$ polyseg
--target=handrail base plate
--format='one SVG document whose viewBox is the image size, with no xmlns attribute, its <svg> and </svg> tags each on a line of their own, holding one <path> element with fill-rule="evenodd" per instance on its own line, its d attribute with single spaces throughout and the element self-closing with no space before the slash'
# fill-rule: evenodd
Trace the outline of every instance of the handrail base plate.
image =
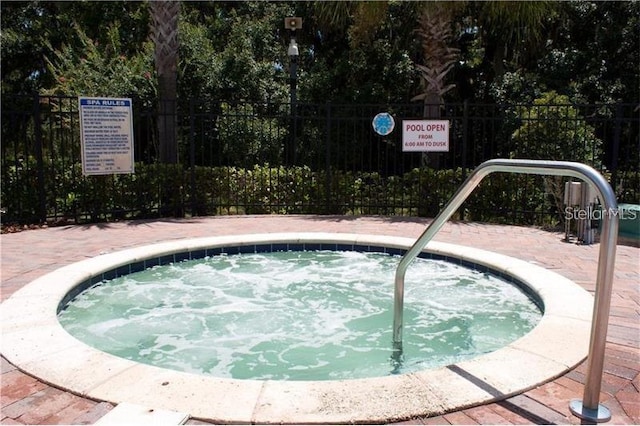
<svg viewBox="0 0 640 426">
<path fill-rule="evenodd" d="M 592 409 L 588 408 L 583 405 L 583 400 L 575 399 L 570 402 L 569 407 L 571 412 L 576 416 L 584 420 L 590 421 L 598 423 L 606 422 L 611 420 L 611 413 L 608 408 L 601 404 L 598 405 L 597 409 Z"/>
</svg>

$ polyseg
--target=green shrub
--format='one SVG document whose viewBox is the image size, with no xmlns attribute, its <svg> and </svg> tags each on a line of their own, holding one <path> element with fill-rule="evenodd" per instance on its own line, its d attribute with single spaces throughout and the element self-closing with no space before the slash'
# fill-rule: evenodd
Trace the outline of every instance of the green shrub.
<svg viewBox="0 0 640 426">
<path fill-rule="evenodd" d="M 16 163 L 11 164 L 7 161 L 6 166 L 3 162 L 1 179 L 0 183 L 1 187 L 1 196 L 2 222 L 35 223 L 39 221 L 39 212 L 40 208 L 38 182 L 37 161 L 31 156 L 25 158 L 21 157 Z"/>
<path fill-rule="evenodd" d="M 75 163 L 53 179 L 46 175 L 47 217 L 75 222 L 89 222 L 170 216 L 233 214 L 335 214 L 358 215 L 403 215 L 435 217 L 450 199 L 470 170 L 434 170 L 426 167 L 413 169 L 401 176 L 384 176 L 379 173 L 331 170 L 329 174 L 302 166 L 291 167 L 263 165 L 255 165 L 251 168 L 223 167 L 196 167 L 187 170 L 180 165 L 136 164 L 136 174 L 97 176 L 82 176 L 80 163 Z M 454 219 L 522 224 L 544 224 L 550 222 L 554 212 L 538 176 L 497 174 L 487 177 L 462 206 Z M 4 167 L 2 189 L 4 216 L 18 222 L 29 222 L 38 217 L 37 179 L 34 164 L 17 170 Z M 20 192 L 27 187 L 34 188 L 26 196 Z"/>
<path fill-rule="evenodd" d="M 277 118 L 264 118 L 263 114 L 258 114 L 250 104 L 234 105 L 222 103 L 220 116 L 216 122 L 225 164 L 251 164 L 261 161 L 276 161 L 282 156 L 281 152 L 284 140 L 287 136 L 287 131 L 280 127 Z"/>
<path fill-rule="evenodd" d="M 601 169 L 602 149 L 603 142 L 595 136 L 595 129 L 587 123 L 567 97 L 552 91 L 546 93 L 541 97 L 535 100 L 531 107 L 521 108 L 520 115 L 522 122 L 520 126 L 512 135 L 513 149 L 511 157 L 517 158 L 568 161 L 572 161 L 590 165 L 597 169 Z M 565 219 L 562 214 L 565 178 L 557 176 L 548 176 L 543 179 L 543 184 L 546 192 L 552 196 L 551 202 L 555 205 L 560 222 Z"/>
<path fill-rule="evenodd" d="M 513 149 L 511 158 L 520 158 L 582 162 L 598 168 L 601 166 L 602 150 L 602 141 L 595 136 L 595 129 L 587 123 L 570 101 L 567 96 L 559 95 L 552 90 L 534 101 L 533 106 L 520 108 L 521 126 L 512 134 Z"/>
</svg>

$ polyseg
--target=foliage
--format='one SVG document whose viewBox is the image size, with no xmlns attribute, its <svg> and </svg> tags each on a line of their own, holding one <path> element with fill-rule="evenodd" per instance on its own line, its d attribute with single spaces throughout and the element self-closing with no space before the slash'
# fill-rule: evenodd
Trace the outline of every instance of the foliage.
<svg viewBox="0 0 640 426">
<path fill-rule="evenodd" d="M 220 144 L 223 148 L 223 164 L 251 164 L 264 162 L 269 163 L 278 162 L 281 157 L 283 142 L 289 133 L 279 125 L 277 118 L 266 118 L 262 115 L 257 114 L 251 104 L 232 105 L 227 103 L 222 103 L 220 117 L 217 122 L 217 127 Z"/>
<path fill-rule="evenodd" d="M 143 50 L 137 54 L 126 56 L 123 51 L 123 45 L 120 39 L 119 23 L 115 24 L 107 29 L 108 42 L 103 44 L 91 39 L 80 26 L 76 26 L 75 41 L 81 48 L 73 44 L 64 45 L 60 50 L 55 50 L 51 59 L 47 58 L 48 71 L 54 76 L 56 83 L 48 92 L 49 94 L 96 96 L 132 96 L 144 101 L 150 102 L 156 95 L 153 79 L 154 73 L 149 54 L 152 47 L 148 42 L 143 46 Z"/>
<path fill-rule="evenodd" d="M 192 214 L 259 212 L 331 212 L 357 214 L 411 214 L 434 215 L 468 171 L 415 169 L 400 176 L 387 176 L 383 170 L 355 171 L 356 157 L 367 148 L 366 138 L 354 139 L 348 152 L 340 147 L 347 125 L 323 134 L 324 115 L 307 116 L 295 135 L 299 144 L 307 143 L 307 151 L 298 155 L 299 166 L 280 166 L 281 150 L 291 136 L 290 123 L 282 113 L 271 115 L 261 107 L 270 101 L 289 107 L 289 59 L 285 51 L 291 35 L 282 25 L 283 16 L 302 16 L 303 28 L 295 33 L 300 49 L 298 76 L 299 109 L 312 103 L 391 104 L 407 102 L 420 92 L 420 65 L 428 66 L 417 19 L 426 2 L 298 2 L 247 1 L 243 2 L 182 2 L 179 30 L 178 104 L 183 108 L 197 98 L 210 107 L 198 112 L 203 125 L 195 130 L 185 124 L 189 117 L 182 108 L 178 118 L 182 160 L 189 158 L 189 137 L 201 142 L 193 163 L 206 166 L 217 158 L 219 167 L 162 166 L 140 163 L 132 176 L 82 178 L 77 165 L 77 130 L 72 129 L 77 115 L 56 100 L 40 105 L 44 127 L 73 133 L 67 141 L 60 135 L 45 135 L 46 150 L 44 195 L 50 217 L 68 216 L 82 220 L 184 213 L 182 205 Z M 601 111 L 596 118 L 608 123 L 596 133 L 590 124 L 594 118 L 568 102 L 637 102 L 640 91 L 640 2 L 486 2 L 448 2 L 447 26 L 438 33 L 451 36 L 440 46 L 445 66 L 429 77 L 443 84 L 438 91 L 446 100 L 508 105 L 507 113 L 497 118 L 490 133 L 479 128 L 490 121 L 473 121 L 465 135 L 468 150 L 481 156 L 485 141 L 496 141 L 494 154 L 582 161 L 600 167 L 602 143 L 611 144 L 609 131 L 618 115 Z M 18 1 L 1 3 L 2 95 L 44 93 L 134 97 L 150 107 L 157 99 L 148 2 L 95 2 Z M 36 127 L 28 118 L 13 126 L 3 113 L 3 145 L 19 140 L 25 151 L 2 149 L 2 207 L 23 221 L 39 217 L 40 195 L 34 189 L 39 179 L 33 156 Z M 556 208 L 543 193 L 544 183 L 496 178 L 481 186 L 484 199 L 469 199 L 463 216 L 477 220 L 492 219 L 489 210 L 517 216 L 516 221 L 537 221 Z M 624 165 L 613 178 L 618 195 L 637 203 L 637 125 L 622 128 L 619 139 L 626 142 Z M 136 128 L 145 147 L 158 147 L 157 116 L 149 117 L 147 128 Z M 340 156 L 342 168 L 314 168 L 323 158 L 325 139 L 331 141 L 332 156 Z M 558 105 L 547 110 L 538 107 L 547 101 Z M 45 109 L 61 113 L 48 119 Z M 251 101 L 251 107 L 240 107 L 242 99 Z M 519 189 L 512 194 L 505 189 L 511 185 Z M 459 48 L 460 57 L 446 56 Z M 452 82 L 457 87 L 444 93 Z"/>
<path fill-rule="evenodd" d="M 39 195 L 37 190 L 38 186 L 38 181 L 37 162 L 33 156 L 22 157 L 22 156 L 11 166 L 3 164 L 1 178 L 1 196 L 2 204 L 1 209 L 3 216 L 9 217 L 9 221 L 25 223 L 37 223 L 41 215 Z"/>
<path fill-rule="evenodd" d="M 461 56 L 450 71 L 457 89 L 447 92 L 447 100 L 460 100 L 521 102 L 520 93 L 535 97 L 550 89 L 584 102 L 636 101 L 639 89 L 639 2 L 544 2 L 452 2 L 440 5 L 411 2 L 380 1 L 372 2 L 183 2 L 181 11 L 178 92 L 180 98 L 239 99 L 285 101 L 288 96 L 288 63 L 286 48 L 290 34 L 282 26 L 283 16 L 302 16 L 305 22 L 296 35 L 301 50 L 298 87 L 301 100 L 311 102 L 406 102 L 419 92 L 420 74 L 413 64 L 426 65 L 416 17 L 430 6 L 447 8 L 451 14 L 447 49 L 460 49 Z M 80 89 L 138 96 L 144 99 L 155 96 L 155 76 L 150 66 L 152 53 L 149 38 L 150 16 L 147 2 L 77 2 L 23 1 L 1 3 L 2 93 L 70 93 Z M 58 77 L 75 80 L 62 85 Z M 151 88 L 144 72 L 151 71 Z M 522 91 L 510 92 L 516 82 Z"/>
<path fill-rule="evenodd" d="M 40 10 L 41 6 L 35 3 L 22 4 L 19 8 L 14 4 L 8 5 L 6 1 L 0 4 L 1 9 L 0 56 L 2 60 L 1 74 L 2 78 L 2 93 L 29 93 L 39 89 L 42 85 L 47 84 L 46 78 L 41 71 L 41 58 L 43 47 L 43 37 L 49 24 L 48 19 L 37 19 L 38 15 L 45 17 Z"/>
<path fill-rule="evenodd" d="M 376 40 L 350 53 L 347 57 L 337 60 L 323 57 L 319 55 L 314 58 L 308 71 L 302 71 L 300 92 L 303 99 L 307 101 L 324 103 L 330 101 L 344 103 L 387 103 L 406 102 L 415 91 L 416 82 L 418 73 L 410 56 L 408 50 L 394 48 L 392 41 L 385 39 Z"/>
<path fill-rule="evenodd" d="M 385 20 L 389 12 L 389 4 L 385 1 L 378 1 L 362 2 L 356 1 L 328 2 L 316 1 L 314 4 L 314 11 L 320 26 L 325 29 L 332 30 L 336 30 L 340 34 L 344 34 L 345 28 L 349 45 L 353 48 L 368 44 L 374 40 L 381 26 L 380 24 Z"/>
<path fill-rule="evenodd" d="M 499 78 L 494 81 L 489 88 L 489 92 L 493 99 L 499 104 L 530 104 L 536 99 L 542 96 L 544 89 L 544 85 L 538 80 L 536 75 L 532 73 L 527 73 L 523 71 L 517 71 L 513 72 L 506 72 Z"/>
<path fill-rule="evenodd" d="M 531 64 L 538 53 L 546 42 L 546 30 L 557 19 L 559 5 L 552 1 L 523 1 L 515 2 L 493 1 L 487 1 L 478 4 L 479 9 L 478 14 L 483 32 L 483 36 L 491 47 L 494 76 L 499 78 L 505 70 L 505 65 L 509 68 L 519 68 L 519 66 Z"/>
<path fill-rule="evenodd" d="M 552 160 L 575 161 L 586 163 L 596 167 L 600 166 L 602 151 L 602 141 L 595 136 L 594 128 L 587 123 L 567 97 L 551 91 L 536 99 L 530 107 L 524 106 L 520 108 L 521 126 L 513 133 L 514 150 L 511 157 L 518 158 L 545 159 Z"/>
<path fill-rule="evenodd" d="M 601 168 L 602 150 L 602 141 L 596 137 L 594 128 L 588 124 L 566 97 L 553 91 L 545 93 L 541 98 L 536 99 L 531 107 L 521 107 L 520 115 L 523 124 L 513 133 L 514 150 L 511 157 L 519 158 L 573 161 L 589 164 L 597 168 Z M 553 197 L 562 221 L 562 205 L 564 197 L 564 179 L 556 176 L 544 178 L 545 188 Z"/>
<path fill-rule="evenodd" d="M 185 56 L 182 62 L 188 68 L 192 60 L 210 65 L 201 69 L 204 75 L 200 74 L 201 78 L 212 79 L 215 83 L 213 96 L 227 100 L 282 101 L 288 98 L 288 86 L 284 69 L 287 63 L 283 24 L 283 17 L 294 15 L 293 4 L 285 2 L 240 2 L 214 3 L 209 6 L 186 2 L 186 19 L 191 20 L 192 34 L 195 27 L 200 27 L 201 44 L 210 46 L 196 53 L 206 53 L 205 57 Z M 202 7 L 210 7 L 210 10 L 197 10 Z M 187 46 L 190 40 L 182 40 Z M 203 93 L 199 91 L 198 98 Z M 183 91 L 189 89 L 182 87 Z"/>
<path fill-rule="evenodd" d="M 136 163 L 136 173 L 131 175 L 81 176 L 81 164 L 75 163 L 54 181 L 47 181 L 46 191 L 53 198 L 48 201 L 48 215 L 64 223 L 68 221 L 89 222 L 165 216 L 183 208 L 195 215 L 230 214 L 281 214 L 422 215 L 434 216 L 441 210 L 470 170 L 439 170 L 416 168 L 401 176 L 383 176 L 375 172 L 353 172 L 333 170 L 329 176 L 323 172 L 316 172 L 305 166 L 285 166 L 256 165 L 251 168 L 223 167 L 196 167 L 188 170 L 178 165 Z M 553 211 L 539 185 L 522 184 L 522 177 L 494 177 L 465 203 L 459 213 L 459 218 L 482 221 L 500 221 L 522 224 L 539 224 L 550 220 Z M 21 187 L 37 187 L 34 164 L 19 170 L 10 170 L 3 178 L 2 196 L 6 222 L 32 222 L 38 211 L 38 196 L 36 191 L 31 191 L 28 196 L 14 197 L 11 191 Z M 522 191 L 513 191 L 513 187 L 522 187 Z"/>
<path fill-rule="evenodd" d="M 139 51 L 147 38 L 148 16 L 145 3 L 139 2 L 115 1 L 105 2 L 11 1 L 0 3 L 2 66 L 2 93 L 11 93 L 30 94 L 34 92 L 51 90 L 58 82 L 47 70 L 46 57 L 52 58 L 54 50 L 59 50 L 66 45 L 72 49 L 76 47 L 82 51 L 83 47 L 77 44 L 77 27 L 82 28 L 83 32 L 97 45 L 108 45 L 113 35 L 104 28 L 118 27 L 123 47 L 121 54 L 127 58 Z"/>
<path fill-rule="evenodd" d="M 180 24 L 180 41 L 181 57 L 187 59 L 180 62 L 179 74 L 180 78 L 178 82 L 181 95 L 186 98 L 196 98 L 208 100 L 213 98 L 221 92 L 222 86 L 221 81 L 218 77 L 221 73 L 221 62 L 216 52 L 213 40 L 208 35 L 208 30 L 205 26 L 192 23 L 184 17 Z"/>
<path fill-rule="evenodd" d="M 559 3 L 554 13 L 555 17 L 551 32 L 536 51 L 536 60 L 525 66 L 508 67 L 504 75 L 482 83 L 492 100 L 522 103 L 547 91 L 553 90 L 581 103 L 637 102 L 640 85 L 639 71 L 640 57 L 640 3 L 636 1 L 618 2 L 599 2 L 583 1 Z M 609 32 L 608 28 L 618 28 Z"/>
<path fill-rule="evenodd" d="M 418 83 L 418 74 L 414 67 L 413 60 L 416 45 L 412 34 L 413 26 L 405 23 L 415 21 L 416 6 L 410 2 L 395 2 L 378 1 L 374 2 L 312 2 L 308 10 L 302 10 L 305 21 L 298 43 L 308 48 L 310 54 L 303 56 L 299 73 L 300 77 L 298 86 L 301 99 L 310 102 L 367 103 L 378 102 L 404 102 L 412 96 Z"/>
<path fill-rule="evenodd" d="M 585 103 L 637 102 L 640 91 L 639 65 L 640 61 L 640 1 L 604 2 L 585 1 L 563 3 L 563 19 L 559 22 L 553 39 L 549 41 L 545 53 L 538 65 L 543 72 L 538 73 L 550 89 L 569 95 Z"/>
</svg>

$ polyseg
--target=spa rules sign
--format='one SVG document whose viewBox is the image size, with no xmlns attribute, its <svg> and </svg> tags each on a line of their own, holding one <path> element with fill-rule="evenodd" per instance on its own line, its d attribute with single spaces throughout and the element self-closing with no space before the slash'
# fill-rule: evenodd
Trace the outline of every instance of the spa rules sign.
<svg viewBox="0 0 640 426">
<path fill-rule="evenodd" d="M 420 151 L 423 152 L 449 152 L 449 121 L 445 120 L 403 120 L 402 125 L 403 131 L 402 135 L 403 139 L 403 151 L 408 152 Z"/>
<path fill-rule="evenodd" d="M 79 97 L 80 123 L 81 129 L 82 165 L 84 175 L 126 174 L 134 172 L 133 127 L 131 98 L 101 98 Z"/>
</svg>

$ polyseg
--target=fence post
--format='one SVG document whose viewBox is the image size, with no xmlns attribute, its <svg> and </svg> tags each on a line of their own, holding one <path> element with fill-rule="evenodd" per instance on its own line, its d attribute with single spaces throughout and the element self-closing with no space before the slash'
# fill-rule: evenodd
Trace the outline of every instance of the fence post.
<svg viewBox="0 0 640 426">
<path fill-rule="evenodd" d="M 190 98 L 189 105 L 189 110 L 190 114 L 189 123 L 189 156 L 190 178 L 190 187 L 189 202 L 191 211 L 190 212 L 192 216 L 198 215 L 199 206 L 198 203 L 198 198 L 196 192 L 195 161 L 195 130 L 194 132 L 195 124 L 195 115 L 194 100 Z"/>
<path fill-rule="evenodd" d="M 331 170 L 331 105 L 328 101 L 325 105 L 326 107 L 325 144 L 325 197 L 325 212 L 328 214 L 333 213 L 331 186 L 332 175 Z"/>
<path fill-rule="evenodd" d="M 467 148 L 468 134 L 468 124 L 469 118 L 468 103 L 468 99 L 465 99 L 463 105 L 463 126 L 462 149 L 462 156 L 461 167 L 463 176 L 465 175 L 466 163 Z"/>
<path fill-rule="evenodd" d="M 34 146 L 37 165 L 37 178 L 38 208 L 37 215 L 40 223 L 46 222 L 47 214 L 46 193 L 44 167 L 42 139 L 42 135 L 40 111 L 40 95 L 36 92 L 34 95 L 33 109 L 34 129 Z"/>
<path fill-rule="evenodd" d="M 611 161 L 611 185 L 615 192 L 617 185 L 617 173 L 619 154 L 619 150 L 621 134 L 622 121 L 623 109 L 622 104 L 617 103 L 615 111 L 615 120 L 613 140 L 612 154 Z"/>
</svg>

